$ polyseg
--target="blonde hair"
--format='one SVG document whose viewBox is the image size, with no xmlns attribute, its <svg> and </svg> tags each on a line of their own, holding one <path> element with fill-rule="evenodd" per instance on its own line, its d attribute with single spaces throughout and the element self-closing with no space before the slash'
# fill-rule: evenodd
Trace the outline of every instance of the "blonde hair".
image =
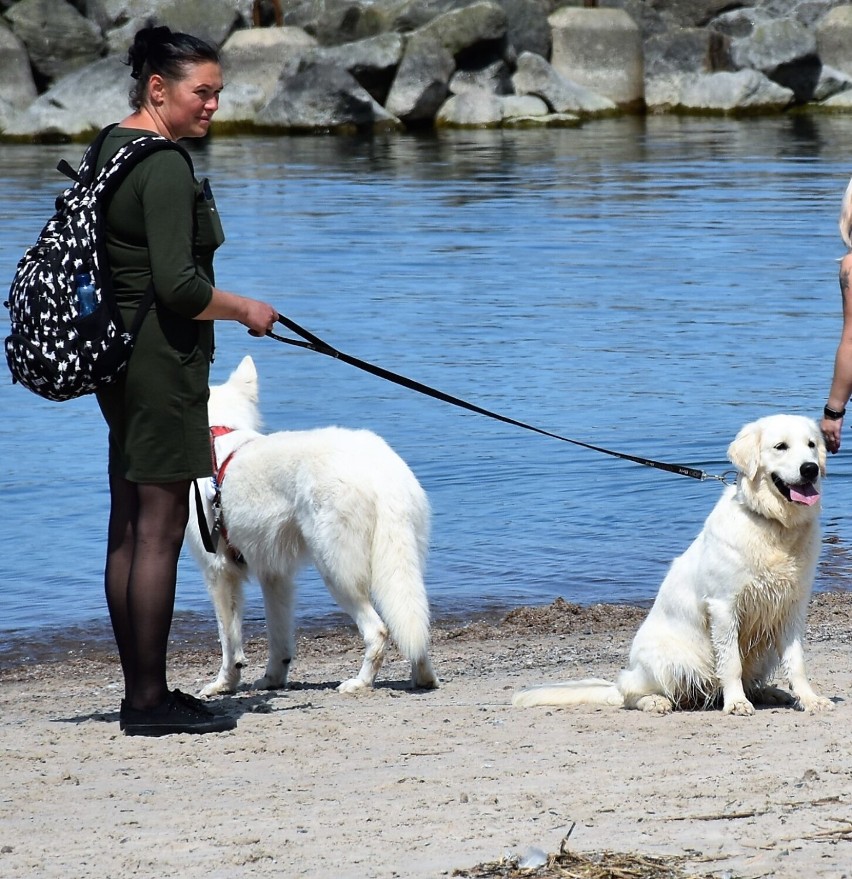
<svg viewBox="0 0 852 879">
<path fill-rule="evenodd" d="M 841 237 L 847 248 L 852 249 L 852 180 L 851 178 L 844 194 L 841 207 L 838 225 Z"/>
</svg>

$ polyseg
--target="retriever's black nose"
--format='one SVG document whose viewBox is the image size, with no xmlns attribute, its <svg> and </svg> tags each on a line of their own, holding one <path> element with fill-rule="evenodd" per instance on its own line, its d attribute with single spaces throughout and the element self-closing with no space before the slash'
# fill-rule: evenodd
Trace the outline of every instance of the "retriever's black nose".
<svg viewBox="0 0 852 879">
<path fill-rule="evenodd" d="M 806 481 L 813 482 L 819 474 L 819 468 L 817 464 L 813 462 L 808 462 L 801 465 L 800 470 L 801 475 Z"/>
</svg>

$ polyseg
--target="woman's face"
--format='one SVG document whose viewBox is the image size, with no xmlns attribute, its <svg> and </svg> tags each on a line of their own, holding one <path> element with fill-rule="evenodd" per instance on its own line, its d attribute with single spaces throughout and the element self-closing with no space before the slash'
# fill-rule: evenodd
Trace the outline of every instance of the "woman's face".
<svg viewBox="0 0 852 879">
<path fill-rule="evenodd" d="M 223 87 L 221 67 L 217 62 L 205 61 L 187 67 L 181 80 L 161 80 L 159 91 L 154 93 L 161 101 L 158 115 L 167 129 L 170 137 L 175 140 L 186 137 L 203 137 L 207 132 L 212 118 L 218 107 L 220 93 Z"/>
</svg>

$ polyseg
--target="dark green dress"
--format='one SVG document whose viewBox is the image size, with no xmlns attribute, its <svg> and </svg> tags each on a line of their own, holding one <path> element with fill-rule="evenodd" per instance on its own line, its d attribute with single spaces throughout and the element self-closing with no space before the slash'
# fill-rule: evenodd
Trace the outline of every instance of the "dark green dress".
<svg viewBox="0 0 852 879">
<path fill-rule="evenodd" d="M 107 244 L 114 289 L 127 327 L 132 323 L 138 304 L 153 279 L 156 302 L 145 318 L 126 372 L 118 381 L 97 393 L 98 402 L 109 427 L 109 472 L 138 483 L 166 483 L 206 476 L 212 472 L 207 411 L 209 368 L 213 346 L 213 322 L 192 319 L 209 304 L 214 281 L 213 254 L 225 239 L 208 183 L 195 181 L 184 157 L 174 150 L 155 152 L 133 169 L 114 195 L 106 214 Z M 145 132 L 117 127 L 107 137 L 99 159 L 99 168 L 125 143 Z"/>
</svg>

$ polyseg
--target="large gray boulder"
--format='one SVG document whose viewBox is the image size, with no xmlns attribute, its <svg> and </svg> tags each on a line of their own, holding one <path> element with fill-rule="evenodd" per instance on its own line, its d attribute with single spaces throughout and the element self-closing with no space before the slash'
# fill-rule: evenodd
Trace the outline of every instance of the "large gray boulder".
<svg viewBox="0 0 852 879">
<path fill-rule="evenodd" d="M 105 42 L 100 30 L 94 23 L 80 14 L 74 6 L 64 0 L 20 0 L 4 15 L 14 34 L 26 48 L 32 66 L 44 86 L 75 70 L 82 68 L 104 55 Z"/>
<path fill-rule="evenodd" d="M 534 95 L 504 95 L 500 97 L 504 122 L 516 119 L 528 119 L 532 117 L 544 117 L 550 115 L 550 111 L 545 101 Z"/>
<path fill-rule="evenodd" d="M 540 127 L 560 125 L 575 125 L 579 123 L 578 117 L 570 114 L 552 114 L 546 103 L 536 96 L 498 95 L 484 89 L 471 89 L 449 98 L 436 114 L 435 125 L 439 128 L 459 128 Z"/>
<path fill-rule="evenodd" d="M 405 41 L 401 34 L 386 33 L 333 47 L 318 47 L 308 52 L 305 57 L 305 63 L 320 62 L 337 66 L 349 72 L 362 87 L 366 89 L 378 103 L 384 104 L 397 69 L 401 61 L 405 46 Z"/>
<path fill-rule="evenodd" d="M 16 109 L 23 109 L 36 99 L 37 92 L 26 49 L 22 42 L 0 21 L 0 99 L 7 104 L 10 112 Z M 3 123 L 4 125 L 9 121 L 7 117 Z"/>
<path fill-rule="evenodd" d="M 279 79 L 296 73 L 302 61 L 316 45 L 316 40 L 300 28 L 291 27 L 240 30 L 233 33 L 222 47 L 221 55 L 225 85 L 220 98 L 220 106 L 215 118 L 217 123 L 252 122 L 258 111 L 270 101 L 278 87 Z"/>
<path fill-rule="evenodd" d="M 689 112 L 718 113 L 732 115 L 747 115 L 778 112 L 790 106 L 794 97 L 792 90 L 779 85 L 755 70 L 740 70 L 734 73 L 725 72 L 695 75 L 683 82 L 678 102 L 672 109 Z"/>
<path fill-rule="evenodd" d="M 839 70 L 848 75 L 852 75 L 852 5 L 840 5 L 828 12 L 816 25 L 815 34 L 818 54 L 823 64 Z"/>
<path fill-rule="evenodd" d="M 651 77 L 679 73 L 706 73 L 734 69 L 730 54 L 730 39 L 722 34 L 709 29 L 695 28 L 685 28 L 669 31 L 652 37 L 645 42 L 644 47 L 646 80 Z"/>
<path fill-rule="evenodd" d="M 548 19 L 552 29 L 552 53 L 550 61 L 554 69 L 567 79 L 608 98 L 619 107 L 641 109 L 644 96 L 644 62 L 642 38 L 638 26 L 624 10 L 562 7 Z"/>
<path fill-rule="evenodd" d="M 449 81 L 458 66 L 467 69 L 480 70 L 506 55 L 507 18 L 501 7 L 489 0 L 481 0 L 463 8 L 443 13 L 410 34 L 403 56 L 385 103 L 386 109 L 408 125 L 421 125 L 431 122 L 449 94 Z"/>
<path fill-rule="evenodd" d="M 230 0 L 103 0 L 102 12 L 113 24 L 107 35 L 109 52 L 125 54 L 130 46 L 137 31 L 151 22 L 169 27 L 173 30 L 190 33 L 217 46 L 221 46 L 237 25 L 243 22 L 239 9 L 240 4 Z"/>
<path fill-rule="evenodd" d="M 602 8 L 613 9 L 620 9 L 627 13 L 638 26 L 644 41 L 652 36 L 672 29 L 672 23 L 662 16 L 655 6 L 645 0 L 598 0 L 597 5 Z M 554 2 L 554 11 L 560 4 Z M 676 25 L 678 27 L 691 25 Z M 579 3 L 570 5 L 583 5 Z"/>
<path fill-rule="evenodd" d="M 290 3 L 282 2 L 285 25 L 299 26 L 316 38 L 320 45 L 329 46 L 337 45 L 377 34 L 392 29 L 385 26 L 380 27 L 376 16 L 370 15 L 373 5 L 367 0 L 296 0 Z"/>
<path fill-rule="evenodd" d="M 488 92 L 499 95 L 508 95 L 514 93 L 511 78 L 512 72 L 507 64 L 500 59 L 482 68 L 471 70 L 457 70 L 450 80 L 449 89 L 454 95 L 467 91 L 483 89 Z"/>
<path fill-rule="evenodd" d="M 317 63 L 305 65 L 293 76 L 281 81 L 273 98 L 256 116 L 257 127 L 288 132 L 322 132 L 338 133 L 360 131 L 371 131 L 400 128 L 400 122 L 377 103 L 357 82 L 349 73 L 334 65 Z"/>
<path fill-rule="evenodd" d="M 436 41 L 446 49 L 460 66 L 465 66 L 464 61 L 466 55 L 476 54 L 483 55 L 489 45 L 495 47 L 498 55 L 502 55 L 503 49 L 502 45 L 506 37 L 508 26 L 506 14 L 500 5 L 490 0 L 480 0 L 461 9 L 442 14 L 415 32 L 415 36 Z"/>
<path fill-rule="evenodd" d="M 418 34 L 409 39 L 401 62 L 385 103 L 386 110 L 403 121 L 407 125 L 423 125 L 431 122 L 449 93 L 449 81 L 455 70 L 455 64 L 452 54 L 434 37 L 425 37 Z"/>
<path fill-rule="evenodd" d="M 772 20 L 771 16 L 756 7 L 747 7 L 727 11 L 720 14 L 711 21 L 709 26 L 711 30 L 732 38 L 740 38 L 750 36 L 757 26 Z"/>
<path fill-rule="evenodd" d="M 7 127 L 9 126 L 19 113 L 19 110 L 6 100 L 0 96 L 0 133 L 4 132 Z"/>
<path fill-rule="evenodd" d="M 834 96 L 852 89 L 852 77 L 842 72 L 830 67 L 823 65 L 821 69 L 819 79 L 814 91 L 813 100 L 817 102 L 822 102 Z"/>
<path fill-rule="evenodd" d="M 517 69 L 512 79 L 516 95 L 536 95 L 546 102 L 553 112 L 575 114 L 582 116 L 593 116 L 611 114 L 616 110 L 616 105 L 612 100 L 568 79 L 560 74 L 544 59 L 532 53 L 523 53 L 518 60 Z"/>
<path fill-rule="evenodd" d="M 733 41 L 731 52 L 732 61 L 737 68 L 755 70 L 763 73 L 775 82 L 793 91 L 798 102 L 803 103 L 811 100 L 819 80 L 821 62 L 817 52 L 817 42 L 815 34 L 793 19 L 779 19 L 758 24 L 750 35 Z"/>
<path fill-rule="evenodd" d="M 460 94 L 451 96 L 436 113 L 435 120 L 436 127 L 471 128 L 492 128 L 501 126 L 503 115 L 503 107 L 500 97 L 484 89 L 471 89 Z"/>
<path fill-rule="evenodd" d="M 384 29 L 404 33 L 411 33 L 419 29 L 443 14 L 450 11 L 463 8 L 470 5 L 471 0 L 375 0 L 370 6 L 367 14 L 380 10 L 381 19 L 384 23 Z"/>
<path fill-rule="evenodd" d="M 532 52 L 546 58 L 551 56 L 551 30 L 547 19 L 553 7 L 551 0 L 501 0 L 500 4 L 505 12 L 507 20 L 507 41 L 516 56 L 526 51 Z"/>
<path fill-rule="evenodd" d="M 8 136 L 23 138 L 49 139 L 61 136 L 80 138 L 94 133 L 109 123 L 119 121 L 130 113 L 128 94 L 131 81 L 127 66 L 116 56 L 110 56 L 62 78 L 21 113 L 11 120 L 4 134 Z"/>
<path fill-rule="evenodd" d="M 734 5 L 730 0 L 654 0 L 653 7 L 661 17 L 673 25 L 681 27 L 702 27 L 708 24 L 718 15 Z"/>
</svg>

